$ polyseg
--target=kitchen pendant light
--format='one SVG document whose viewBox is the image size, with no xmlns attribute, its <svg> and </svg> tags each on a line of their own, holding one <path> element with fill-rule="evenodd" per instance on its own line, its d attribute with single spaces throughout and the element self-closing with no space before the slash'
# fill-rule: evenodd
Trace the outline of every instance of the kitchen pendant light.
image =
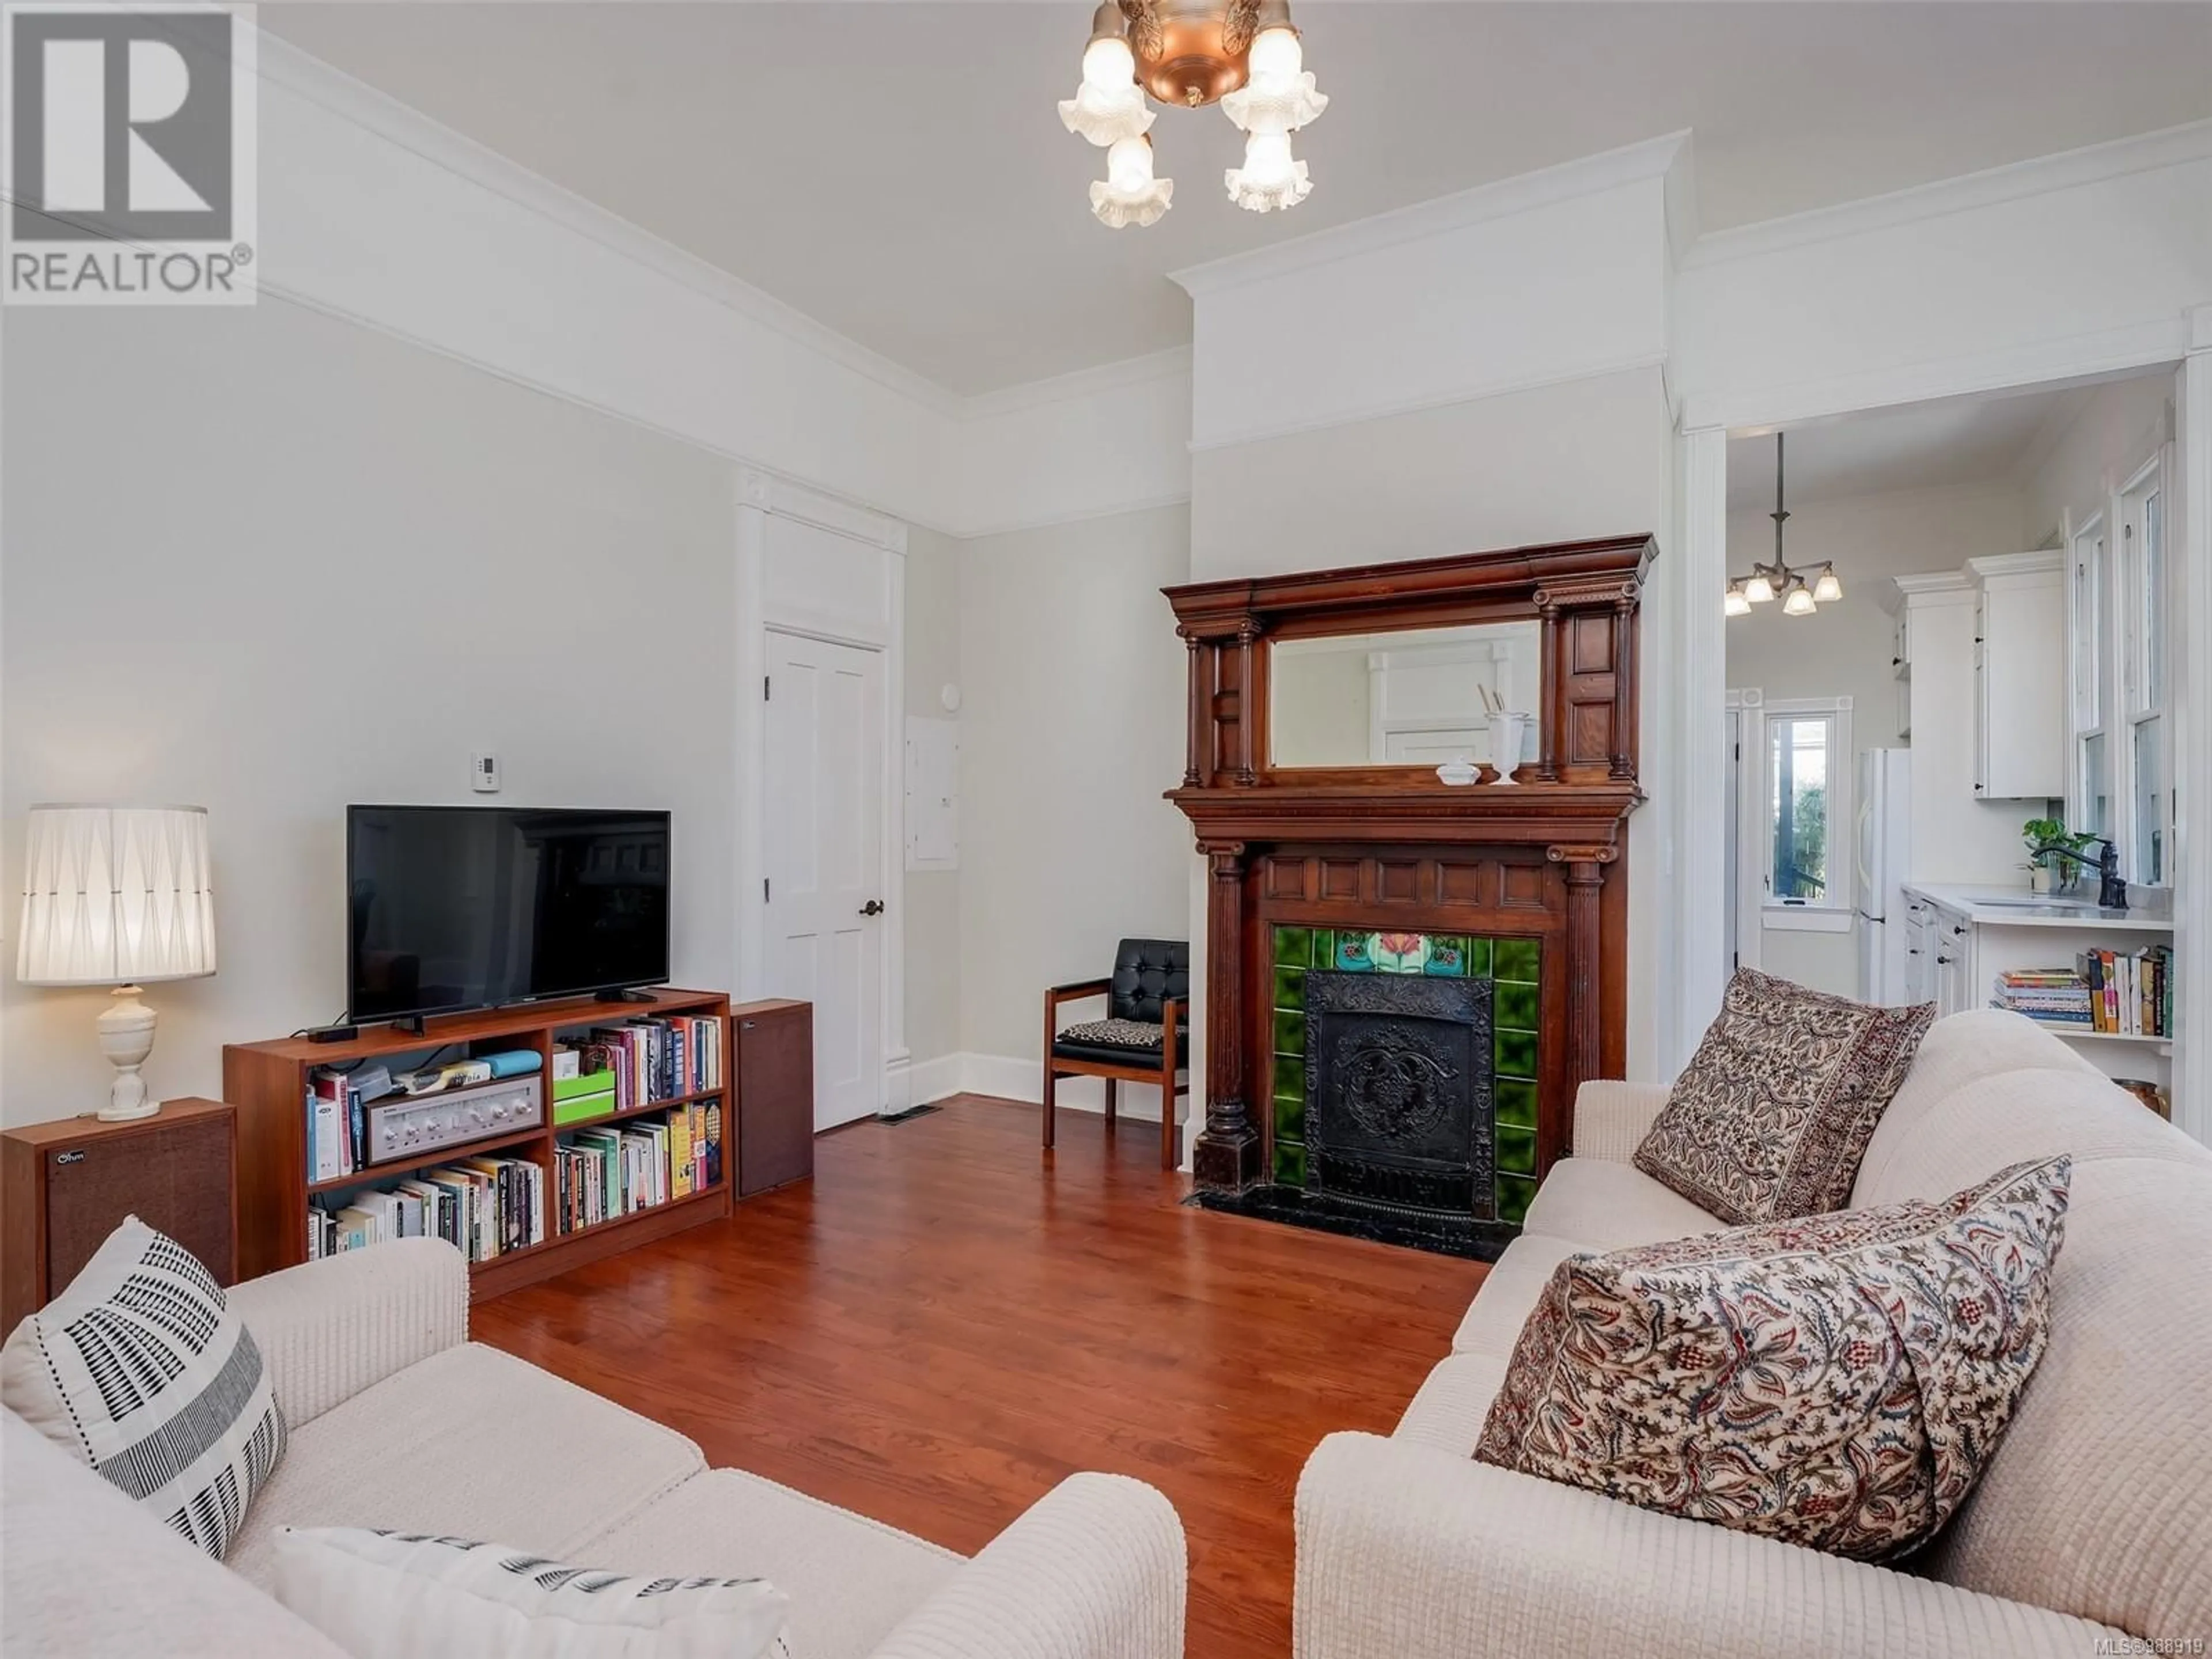
<svg viewBox="0 0 2212 1659">
<path fill-rule="evenodd" d="M 1064 126 L 1109 152 L 1108 179 L 1090 187 L 1094 215 L 1112 227 L 1153 224 L 1170 206 L 1172 181 L 1151 179 L 1149 147 L 1141 180 L 1125 144 L 1146 139 L 1155 117 L 1146 98 L 1194 109 L 1216 101 L 1246 137 L 1243 164 L 1224 172 L 1228 197 L 1237 205 L 1259 213 L 1290 208 L 1306 198 L 1312 188 L 1307 164 L 1291 155 L 1291 136 L 1319 118 L 1329 101 L 1304 66 L 1300 33 L 1290 22 L 1288 0 L 1105 0 L 1095 11 L 1077 94 L 1058 105 Z"/>
<path fill-rule="evenodd" d="M 1731 617 L 1749 614 L 1753 607 L 1781 599 L 1783 614 L 1795 617 L 1815 615 L 1820 604 L 1841 601 L 1844 591 L 1831 562 L 1825 562 L 1817 578 L 1811 582 L 1788 565 L 1784 555 L 1784 524 L 1791 515 L 1785 505 L 1784 434 L 1776 432 L 1776 508 L 1770 515 L 1775 525 L 1774 550 L 1771 563 L 1754 563 L 1749 575 L 1730 578 L 1724 596 L 1724 615 Z"/>
</svg>

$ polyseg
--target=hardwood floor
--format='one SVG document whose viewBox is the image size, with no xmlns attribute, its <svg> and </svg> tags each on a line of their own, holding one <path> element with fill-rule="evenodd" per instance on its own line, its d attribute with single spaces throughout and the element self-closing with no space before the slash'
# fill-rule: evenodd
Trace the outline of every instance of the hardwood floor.
<svg viewBox="0 0 2212 1659">
<path fill-rule="evenodd" d="M 1159 1171 L 1154 1126 L 1128 1121 L 1114 1138 L 1091 1114 L 1062 1113 L 1056 1152 L 1041 1164 L 1035 1108 L 963 1096 L 940 1112 L 894 1126 L 863 1123 L 819 1140 L 814 1182 L 743 1202 L 732 1217 L 477 1305 L 473 1334 L 692 1436 L 713 1463 L 744 1468 L 971 1554 L 1066 1474 L 1088 1468 L 1137 1475 L 1164 1491 L 1182 1516 L 1192 1558 L 1189 1653 L 1196 1659 L 1275 1659 L 1289 1649 L 1295 1480 L 1317 1439 L 1340 1427 L 1387 1431 L 1448 1340 L 1486 1269 L 1479 1265 L 1179 1206 L 1186 1179 Z"/>
</svg>

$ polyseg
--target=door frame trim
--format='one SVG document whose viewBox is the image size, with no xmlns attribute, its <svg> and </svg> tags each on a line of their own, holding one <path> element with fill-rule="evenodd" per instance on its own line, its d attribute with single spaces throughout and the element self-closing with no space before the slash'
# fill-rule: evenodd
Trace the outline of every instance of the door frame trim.
<svg viewBox="0 0 2212 1659">
<path fill-rule="evenodd" d="M 734 629 L 738 717 L 735 787 L 736 865 L 735 959 L 738 997 L 749 1000 L 766 994 L 766 702 L 759 690 L 767 673 L 770 631 L 878 652 L 884 657 L 881 882 L 884 903 L 881 984 L 884 1075 L 878 1084 L 878 1110 L 903 1110 L 910 1085 L 910 1054 L 905 1028 L 903 728 L 905 718 L 905 591 L 908 528 L 904 524 L 754 469 L 739 469 L 735 478 L 733 542 L 736 579 Z M 875 626 L 859 617 L 833 617 L 775 601 L 769 576 L 770 520 L 782 518 L 874 549 L 883 556 L 884 621 Z"/>
</svg>

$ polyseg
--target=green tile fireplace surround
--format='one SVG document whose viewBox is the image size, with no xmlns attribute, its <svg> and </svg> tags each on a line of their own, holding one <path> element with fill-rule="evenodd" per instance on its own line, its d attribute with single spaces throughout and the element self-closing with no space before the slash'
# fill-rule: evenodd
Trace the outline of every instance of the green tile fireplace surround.
<svg viewBox="0 0 2212 1659">
<path fill-rule="evenodd" d="M 1541 943 L 1537 938 L 1342 929 L 1276 925 L 1269 932 L 1273 989 L 1271 1090 L 1274 1181 L 1279 1186 L 1302 1190 L 1306 1187 L 1306 975 L 1314 970 L 1488 979 L 1492 988 L 1495 1130 L 1495 1219 L 1516 1225 L 1522 1220 L 1536 1188 L 1540 1049 L 1538 1034 L 1543 965 Z"/>
</svg>

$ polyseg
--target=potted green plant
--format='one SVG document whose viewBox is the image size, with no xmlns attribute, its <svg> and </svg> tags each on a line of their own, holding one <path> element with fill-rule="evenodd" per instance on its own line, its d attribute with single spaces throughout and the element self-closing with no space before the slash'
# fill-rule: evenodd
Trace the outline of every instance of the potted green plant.
<svg viewBox="0 0 2212 1659">
<path fill-rule="evenodd" d="M 2060 853 L 2080 854 L 2099 838 L 2092 833 L 2069 831 L 2062 819 L 2053 817 L 2030 818 L 2023 825 L 2023 838 L 2032 856 L 2027 866 L 2030 872 L 2032 890 L 2038 894 L 2068 891 L 2079 885 L 2082 866 L 2078 859 L 2057 856 Z"/>
</svg>

